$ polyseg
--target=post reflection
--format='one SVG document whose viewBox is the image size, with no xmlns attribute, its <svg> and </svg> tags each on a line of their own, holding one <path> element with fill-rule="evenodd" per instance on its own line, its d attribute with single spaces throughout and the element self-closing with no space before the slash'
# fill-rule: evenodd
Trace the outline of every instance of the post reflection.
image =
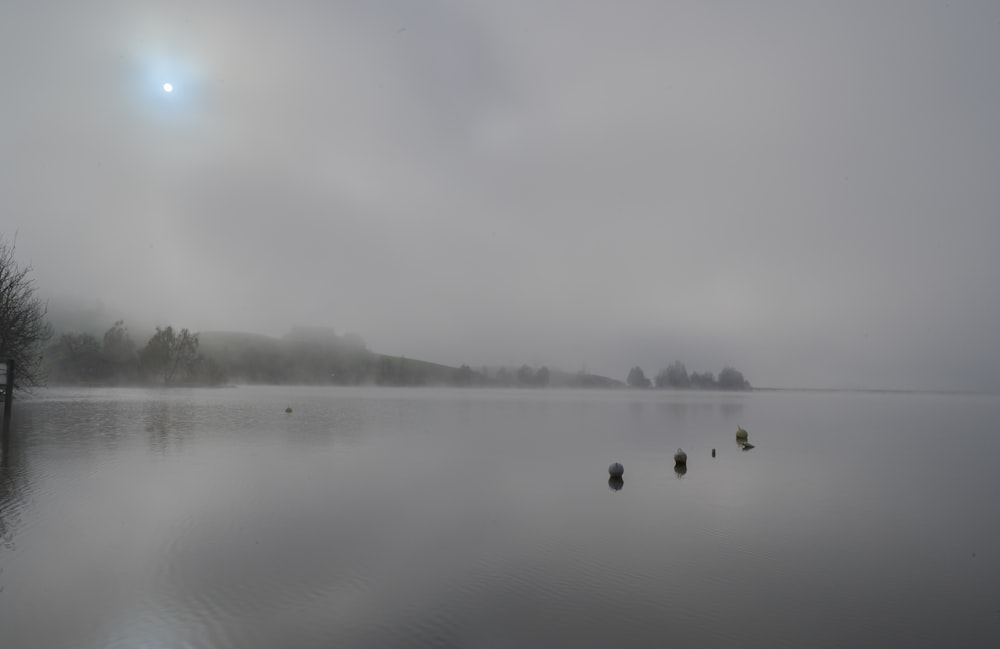
<svg viewBox="0 0 1000 649">
<path fill-rule="evenodd" d="M 0 549 L 15 550 L 15 528 L 20 521 L 20 513 L 25 497 L 25 488 L 24 484 L 25 474 L 24 447 L 15 440 L 15 432 L 18 428 L 16 418 L 15 423 L 6 434 L 0 432 Z"/>
<path fill-rule="evenodd" d="M 179 448 L 193 431 L 195 416 L 193 407 L 188 404 L 180 404 L 163 401 L 144 404 L 143 411 L 143 417 L 145 421 L 145 430 L 148 435 L 148 443 L 151 450 L 162 453 L 174 448 Z"/>
</svg>

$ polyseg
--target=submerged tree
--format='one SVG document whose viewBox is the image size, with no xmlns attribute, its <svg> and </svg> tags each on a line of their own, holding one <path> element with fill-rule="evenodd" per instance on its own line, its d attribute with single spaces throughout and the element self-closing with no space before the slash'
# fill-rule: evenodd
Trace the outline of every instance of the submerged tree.
<svg viewBox="0 0 1000 649">
<path fill-rule="evenodd" d="M 140 354 L 141 361 L 147 371 L 162 374 L 163 382 L 168 385 L 172 384 L 176 379 L 179 370 L 183 371 L 188 378 L 194 375 L 201 357 L 198 353 L 198 334 L 192 334 L 185 328 L 176 334 L 171 325 L 164 329 L 157 327 L 156 331 Z"/>
<path fill-rule="evenodd" d="M 740 371 L 732 367 L 727 366 L 719 373 L 718 380 L 718 385 L 721 389 L 730 390 L 737 390 L 750 389 L 751 385 Z"/>
<path fill-rule="evenodd" d="M 647 388 L 651 386 L 651 381 L 645 375 L 641 367 L 635 366 L 630 371 L 627 378 L 627 383 L 629 387 L 638 388 Z"/>
<path fill-rule="evenodd" d="M 717 387 L 714 375 L 712 372 L 706 372 L 702 373 L 694 372 L 690 376 L 690 383 L 692 387 L 703 389 L 709 389 Z"/>
<path fill-rule="evenodd" d="M 15 379 L 15 389 L 40 385 L 44 378 L 39 366 L 43 345 L 52 335 L 51 325 L 46 321 L 47 305 L 37 296 L 34 282 L 30 276 L 32 269 L 31 265 L 21 266 L 15 261 L 15 243 L 8 243 L 0 234 L 0 356 L 14 360 L 16 366 Z"/>
<path fill-rule="evenodd" d="M 135 344 L 128 332 L 123 320 L 117 320 L 103 335 L 103 354 L 108 367 L 108 372 L 112 379 L 133 379 L 138 360 Z"/>
<path fill-rule="evenodd" d="M 80 334 L 70 333 L 64 333 L 46 352 L 46 366 L 48 378 L 53 381 L 70 381 L 74 382 L 87 381 L 98 381 L 103 379 L 104 367 L 100 343 L 93 335 L 85 333 Z"/>
<path fill-rule="evenodd" d="M 685 366 L 681 361 L 676 361 L 662 371 L 656 376 L 655 383 L 658 388 L 685 388 L 690 387 L 691 382 Z"/>
</svg>

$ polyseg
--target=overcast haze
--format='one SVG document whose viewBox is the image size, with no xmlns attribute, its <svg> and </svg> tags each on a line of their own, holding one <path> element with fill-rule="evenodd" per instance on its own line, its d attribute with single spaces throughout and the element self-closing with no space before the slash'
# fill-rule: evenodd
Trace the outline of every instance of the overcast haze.
<svg viewBox="0 0 1000 649">
<path fill-rule="evenodd" d="M 1000 72 L 1000 2 L 530 2 L 414 1 L 301 3 L 3 1 L 0 7 L 0 233 L 17 237 L 18 258 L 33 265 L 40 292 L 53 303 L 103 301 L 136 323 L 283 335 L 295 323 L 359 332 L 374 351 L 457 364 L 540 364 L 623 377 L 637 363 L 651 375 L 676 358 L 699 372 L 734 364 L 757 386 L 1000 389 Z"/>
</svg>

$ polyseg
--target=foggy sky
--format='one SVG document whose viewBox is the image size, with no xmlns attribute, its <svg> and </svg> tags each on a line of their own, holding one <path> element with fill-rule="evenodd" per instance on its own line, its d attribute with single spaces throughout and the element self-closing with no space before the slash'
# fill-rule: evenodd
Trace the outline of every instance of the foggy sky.
<svg viewBox="0 0 1000 649">
<path fill-rule="evenodd" d="M 1000 73 L 1000 2 L 663 2 L 406 0 L 325 2 L 100 2 L 4 0 L 0 9 L 0 233 L 13 237 L 49 303 L 104 301 L 136 324 L 283 334 L 294 324 L 328 325 L 361 334 L 375 351 L 456 364 L 540 364 L 623 377 L 637 363 L 650 375 L 676 358 L 699 372 L 734 364 L 758 386 L 1000 389 Z"/>
</svg>

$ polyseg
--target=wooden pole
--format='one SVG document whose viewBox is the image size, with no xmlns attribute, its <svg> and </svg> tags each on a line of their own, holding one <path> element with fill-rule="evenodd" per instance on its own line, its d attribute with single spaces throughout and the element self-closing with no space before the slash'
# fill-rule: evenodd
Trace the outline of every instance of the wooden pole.
<svg viewBox="0 0 1000 649">
<path fill-rule="evenodd" d="M 9 432 L 12 412 L 12 405 L 14 386 L 14 379 L 15 363 L 13 359 L 7 359 L 5 362 L 6 367 L 4 393 L 4 407 L 2 431 L 5 436 Z"/>
</svg>

